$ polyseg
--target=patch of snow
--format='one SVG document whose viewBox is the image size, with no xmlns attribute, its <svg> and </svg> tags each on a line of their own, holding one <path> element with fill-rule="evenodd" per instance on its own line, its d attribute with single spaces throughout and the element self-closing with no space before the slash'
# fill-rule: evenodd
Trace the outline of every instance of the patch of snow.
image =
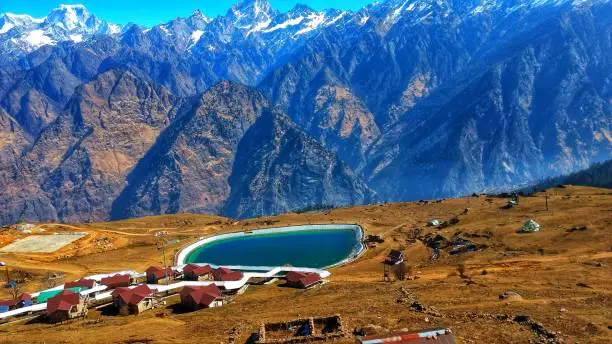
<svg viewBox="0 0 612 344">
<path fill-rule="evenodd" d="M 3 15 L 7 18 L 12 22 L 21 25 L 29 23 L 35 23 L 39 24 L 44 22 L 45 18 L 35 18 L 29 15 L 23 14 L 16 14 L 7 12 Z"/>
<path fill-rule="evenodd" d="M 66 28 L 66 29 L 70 30 L 74 29 L 80 25 L 79 17 L 84 17 L 88 16 L 87 11 L 83 5 L 60 5 L 60 9 L 64 12 L 64 19 L 62 23 Z"/>
<path fill-rule="evenodd" d="M 345 16 L 347 12 L 343 12 L 325 24 L 327 25 L 331 25 L 335 23 L 341 19 Z"/>
<path fill-rule="evenodd" d="M 359 25 L 364 25 L 368 22 L 370 17 L 368 16 L 364 16 L 359 19 Z"/>
<path fill-rule="evenodd" d="M 262 30 L 262 32 L 267 33 L 275 31 L 281 29 L 285 29 L 291 26 L 295 26 L 300 24 L 305 18 L 302 16 L 299 17 L 290 19 L 282 23 L 276 25 L 272 27 Z"/>
<path fill-rule="evenodd" d="M 269 16 L 268 19 L 264 21 L 258 23 L 251 27 L 252 28 L 248 31 L 247 36 L 254 32 L 262 31 L 263 30 L 267 28 L 268 28 L 272 21 L 272 20 Z"/>
<path fill-rule="evenodd" d="M 395 18 L 399 16 L 404 8 L 410 0 L 406 0 L 403 4 L 394 10 L 391 16 L 393 17 L 391 18 Z"/>
<path fill-rule="evenodd" d="M 506 162 L 504 161 L 502 161 L 502 165 L 504 169 L 507 173 L 515 173 L 514 169 Z"/>
<path fill-rule="evenodd" d="M 74 35 L 69 35 L 70 40 L 76 43 L 79 43 L 83 41 L 83 35 L 81 34 L 72 34 Z"/>
<path fill-rule="evenodd" d="M 39 47 L 45 45 L 53 44 L 54 42 L 51 38 L 47 36 L 43 30 L 34 30 L 29 33 L 25 39 L 27 43 L 34 47 Z"/>
<path fill-rule="evenodd" d="M 7 32 L 15 26 L 14 24 L 10 23 L 5 23 L 1 29 L 0 27 L 0 34 L 6 33 Z"/>
<path fill-rule="evenodd" d="M 119 25 L 113 24 L 109 24 L 108 27 L 109 29 L 108 34 L 119 34 L 121 31 L 121 27 Z"/>
<path fill-rule="evenodd" d="M 197 43 L 200 39 L 204 32 L 203 30 L 196 30 L 192 32 L 191 36 L 191 40 L 193 44 Z"/>
<path fill-rule="evenodd" d="M 314 30 L 322 24 L 325 20 L 325 15 L 321 13 L 317 13 L 319 14 L 312 14 L 307 17 L 307 18 L 311 21 L 306 24 L 306 27 L 296 32 L 294 36 L 302 35 L 306 33 L 310 32 Z"/>
<path fill-rule="evenodd" d="M 172 36 L 172 34 L 165 25 L 160 25 L 159 28 L 165 35 Z"/>
<path fill-rule="evenodd" d="M 191 44 L 186 48 L 189 50 L 195 46 L 200 39 L 204 32 L 203 30 L 196 30 L 192 32 L 191 37 Z"/>
</svg>

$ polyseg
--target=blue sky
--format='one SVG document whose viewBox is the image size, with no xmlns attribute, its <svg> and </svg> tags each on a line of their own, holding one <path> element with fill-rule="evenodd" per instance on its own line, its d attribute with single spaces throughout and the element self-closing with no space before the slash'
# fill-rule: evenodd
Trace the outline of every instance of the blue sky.
<svg viewBox="0 0 612 344">
<path fill-rule="evenodd" d="M 189 15 L 194 9 L 199 8 L 208 16 L 213 17 L 219 14 L 224 14 L 237 0 L 114 0 L 83 0 L 77 1 L 63 0 L 0 0 L 0 13 L 8 12 L 32 15 L 36 17 L 43 17 L 52 9 L 61 4 L 82 4 L 99 17 L 115 23 L 123 24 L 133 22 L 143 25 L 149 26 L 170 20 L 176 17 L 184 17 Z M 330 8 L 349 9 L 358 9 L 375 0 L 270 0 L 271 4 L 278 10 L 285 11 L 290 9 L 297 3 L 304 3 L 316 9 Z"/>
</svg>

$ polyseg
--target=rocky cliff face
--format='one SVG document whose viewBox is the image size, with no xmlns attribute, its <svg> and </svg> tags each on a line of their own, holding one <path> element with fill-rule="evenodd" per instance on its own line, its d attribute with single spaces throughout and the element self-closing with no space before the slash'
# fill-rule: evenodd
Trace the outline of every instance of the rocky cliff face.
<svg viewBox="0 0 612 344">
<path fill-rule="evenodd" d="M 609 101 L 611 61 L 609 55 L 610 16 L 612 8 L 609 2 L 548 2 L 528 3 L 519 1 L 485 2 L 387 1 L 361 10 L 364 30 L 339 41 L 334 39 L 346 28 L 331 28 L 307 43 L 298 57 L 273 71 L 260 85 L 275 103 L 288 110 L 295 120 L 357 170 L 384 199 L 397 200 L 453 196 L 480 190 L 501 188 L 581 168 L 611 156 L 612 144 L 609 136 L 611 112 Z M 382 133 L 373 141 L 359 140 L 347 145 L 328 140 L 330 130 L 337 137 L 343 136 L 341 127 L 332 128 L 318 122 L 317 97 L 332 84 L 345 90 L 364 108 L 351 110 L 353 114 L 369 114 Z M 342 153 L 360 146 L 365 148 L 365 159 Z M 332 109 L 344 102 L 338 100 L 332 103 Z"/>
<path fill-rule="evenodd" d="M 222 82 L 184 106 L 178 118 L 160 135 L 155 144 L 129 175 L 126 186 L 119 197 L 114 203 L 112 211 L 112 218 L 122 218 L 163 213 L 174 213 L 182 211 L 219 213 L 225 199 L 230 195 L 230 188 L 227 180 L 231 173 L 237 147 L 244 134 L 269 105 L 268 101 L 258 92 L 238 84 L 227 82 Z"/>
<path fill-rule="evenodd" d="M 333 205 L 344 206 L 376 202 L 378 198 L 363 181 L 358 178 L 350 168 L 340 161 L 320 144 L 301 130 L 287 116 L 280 113 L 268 111 L 262 115 L 248 131 L 238 147 L 233 172 L 229 179 L 231 194 L 225 205 L 223 213 L 233 217 L 257 216 L 269 214 L 276 214 L 318 205 Z"/>
<path fill-rule="evenodd" d="M 199 97 L 177 98 L 165 88 L 145 80 L 126 70 L 111 70 L 99 75 L 93 80 L 76 89 L 65 111 L 43 130 L 32 144 L 18 123 L 4 111 L 0 111 L 0 130 L 2 165 L 0 172 L 2 191 L 0 202 L 7 210 L 0 219 L 4 224 L 25 220 L 58 220 L 70 222 L 94 221 L 164 213 L 193 212 L 223 213 L 225 201 L 239 189 L 239 185 L 230 185 L 229 178 L 233 171 L 255 163 L 243 158 L 235 163 L 238 148 L 250 127 L 265 113 L 271 111 L 270 103 L 260 92 L 232 82 L 222 82 Z M 285 117 L 278 117 L 283 119 L 281 128 L 290 128 L 284 137 L 304 144 L 292 154 L 296 159 L 308 162 L 314 172 L 342 164 L 336 156 L 316 144 Z M 325 198 L 339 204 L 367 202 L 371 199 L 359 196 L 372 193 L 347 167 L 333 169 L 337 176 L 318 175 L 329 190 L 342 190 L 343 195 Z M 237 196 L 251 204 L 253 208 L 230 213 L 236 216 L 253 216 L 255 210 L 267 208 L 266 200 L 253 194 Z M 284 200 L 284 206 L 294 210 L 309 200 L 309 193 Z M 243 146 L 256 144 L 247 138 Z M 303 181 L 298 179 L 294 188 L 300 188 Z M 249 176 L 243 176 L 242 181 L 250 183 Z M 265 168 L 254 164 L 250 169 Z"/>
<path fill-rule="evenodd" d="M 500 47 L 488 55 L 495 60 L 483 73 L 473 69 L 474 75 L 466 84 L 429 97 L 431 102 L 440 100 L 440 104 L 430 103 L 408 114 L 388 131 L 393 135 L 386 135 L 373 146 L 367 171 L 372 185 L 388 198 L 397 199 L 454 195 L 492 188 L 501 188 L 564 173 L 586 167 L 593 161 L 608 159 L 612 153 L 611 127 L 612 123 L 609 78 L 612 60 L 605 55 L 612 47 L 607 39 L 611 33 L 610 20 L 600 16 L 606 12 L 576 11 L 552 18 L 530 32 L 528 36 L 509 47 Z"/>
</svg>

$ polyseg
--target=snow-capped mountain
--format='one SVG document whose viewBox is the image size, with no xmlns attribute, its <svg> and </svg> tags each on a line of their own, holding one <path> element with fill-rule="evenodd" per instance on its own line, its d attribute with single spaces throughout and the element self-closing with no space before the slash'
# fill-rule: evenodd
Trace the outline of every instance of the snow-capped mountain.
<svg viewBox="0 0 612 344">
<path fill-rule="evenodd" d="M 186 211 L 223 213 L 232 216 L 262 215 L 312 204 L 350 204 L 372 201 L 370 188 L 384 201 L 447 197 L 505 188 L 572 171 L 609 158 L 612 151 L 611 55 L 612 7 L 609 0 L 385 0 L 356 11 L 317 10 L 301 5 L 283 13 L 272 8 L 266 0 L 243 0 L 224 14 L 211 19 L 199 11 L 150 28 L 128 25 L 120 29 L 93 17 L 81 6 L 62 6 L 43 19 L 11 15 L 1 16 L 0 53 L 0 136 L 8 139 L 0 151 L 0 215 L 0 223 L 46 219 L 67 221 L 94 220 Z M 265 114 L 268 107 L 285 111 L 290 119 Z M 42 43 L 52 45 L 26 53 Z M 237 83 L 258 88 L 254 93 Z M 14 58 L 7 64 L 6 53 Z"/>
<path fill-rule="evenodd" d="M 32 17 L 28 15 L 22 15 L 10 13 L 4 13 L 0 18 L 0 34 L 6 33 L 13 28 L 28 27 L 44 22 L 44 17 L 43 19 L 37 18 Z"/>
<path fill-rule="evenodd" d="M 45 45 L 51 45 L 68 41 L 79 43 L 97 34 L 106 34 L 111 35 L 118 34 L 121 30 L 120 26 L 98 18 L 81 5 L 62 5 L 53 10 L 44 18 L 34 18 L 30 16 L 7 13 L 0 17 L 0 53 L 7 59 L 18 57 L 35 50 Z"/>
</svg>

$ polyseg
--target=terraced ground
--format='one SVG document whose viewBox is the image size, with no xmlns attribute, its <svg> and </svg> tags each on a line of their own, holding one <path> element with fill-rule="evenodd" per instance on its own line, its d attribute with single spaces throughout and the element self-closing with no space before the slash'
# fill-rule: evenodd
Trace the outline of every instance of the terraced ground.
<svg viewBox="0 0 612 344">
<path fill-rule="evenodd" d="M 218 343 L 227 342 L 231 332 L 240 344 L 264 321 L 279 321 L 308 316 L 340 314 L 349 329 L 366 326 L 380 330 L 416 329 L 443 326 L 451 327 L 461 343 L 516 343 L 543 342 L 546 334 L 569 343 L 610 343 L 612 339 L 612 312 L 610 278 L 612 271 L 612 190 L 569 186 L 549 190 L 548 212 L 544 193 L 522 198 L 518 209 L 502 210 L 507 199 L 480 197 L 446 200 L 441 202 L 390 204 L 339 209 L 317 213 L 293 214 L 235 222 L 221 217 L 197 215 L 160 216 L 119 222 L 76 225 L 44 224 L 38 225 L 45 233 L 87 231 L 90 235 L 52 254 L 0 254 L 0 260 L 7 262 L 12 269 L 22 269 L 32 274 L 34 278 L 23 287 L 27 290 L 41 290 L 45 272 L 63 272 L 67 281 L 95 273 L 130 269 L 141 270 L 162 260 L 161 253 L 156 247 L 155 232 L 167 231 L 170 240 L 181 240 L 168 248 L 171 254 L 204 235 L 283 225 L 318 223 L 360 223 L 368 233 L 384 235 L 385 243 L 368 250 L 357 262 L 333 269 L 330 283 L 314 290 L 300 291 L 271 285 L 252 287 L 232 303 L 221 308 L 175 315 L 172 305 L 178 299 L 170 298 L 168 307 L 137 316 L 119 317 L 92 310 L 85 319 L 61 325 L 53 325 L 35 322 L 0 326 L 0 343 L 122 343 Z M 438 261 L 430 261 L 431 251 L 418 237 L 413 243 L 414 228 L 421 228 L 420 238 L 435 232 L 449 238 L 458 233 L 462 237 L 487 246 L 483 251 L 454 255 L 443 249 Z M 389 249 L 403 249 L 417 279 L 403 281 L 383 282 L 382 261 Z M 515 232 L 527 219 L 536 219 L 542 226 L 540 233 L 520 234 Z M 425 224 L 431 219 L 449 220 L 456 215 L 460 222 L 439 231 Z M 5 245 L 25 235 L 12 230 L 0 232 L 0 245 Z M 520 299 L 500 300 L 499 294 L 511 290 L 521 295 Z M 0 298 L 8 297 L 7 291 L 2 288 Z M 460 276 L 459 265 L 464 265 L 464 277 Z M 411 307 L 415 301 L 425 309 Z M 345 343 L 355 342 L 349 336 Z M 585 230 L 571 230 L 585 226 Z"/>
</svg>

